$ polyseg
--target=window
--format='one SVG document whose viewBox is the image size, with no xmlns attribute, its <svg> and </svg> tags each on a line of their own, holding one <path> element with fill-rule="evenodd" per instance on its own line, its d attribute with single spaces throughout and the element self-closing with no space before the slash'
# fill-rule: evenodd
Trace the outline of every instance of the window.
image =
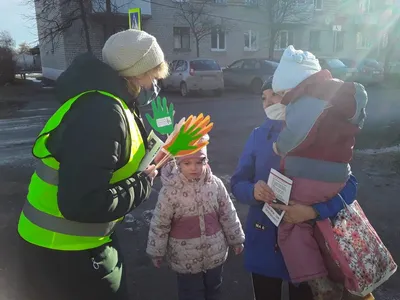
<svg viewBox="0 0 400 300">
<path fill-rule="evenodd" d="M 190 68 L 194 70 L 195 71 L 199 71 L 216 70 L 220 70 L 220 67 L 216 61 L 212 60 L 194 60 L 190 62 Z"/>
<path fill-rule="evenodd" d="M 249 6 L 258 6 L 258 0 L 245 0 L 245 4 Z"/>
<path fill-rule="evenodd" d="M 359 7 L 360 13 L 365 14 L 370 12 L 371 10 L 371 1 L 369 0 L 359 0 Z"/>
<path fill-rule="evenodd" d="M 240 61 L 237 61 L 233 63 L 229 66 L 229 69 L 241 69 L 244 62 L 243 60 L 238 60 Z"/>
<path fill-rule="evenodd" d="M 363 62 L 366 67 L 373 68 L 377 69 L 380 68 L 379 62 L 377 60 L 373 59 L 365 59 L 364 62 Z"/>
<path fill-rule="evenodd" d="M 360 32 L 357 33 L 356 45 L 357 49 L 369 49 L 371 47 L 371 43 L 368 37 L 364 34 Z"/>
<path fill-rule="evenodd" d="M 266 71 L 269 74 L 273 74 L 278 66 L 278 63 L 271 61 L 265 60 L 267 61 L 262 61 L 262 69 Z"/>
<path fill-rule="evenodd" d="M 226 36 L 224 31 L 222 30 L 216 29 L 212 29 L 211 34 L 211 49 L 215 51 L 222 51 L 226 50 Z"/>
<path fill-rule="evenodd" d="M 289 45 L 293 45 L 294 39 L 294 35 L 292 31 L 281 31 L 278 33 L 278 37 L 276 41 L 275 49 L 278 50 L 282 50 L 286 49 Z"/>
<path fill-rule="evenodd" d="M 256 69 L 256 65 L 257 61 L 254 59 L 248 59 L 246 60 L 245 60 L 243 65 L 242 68 L 245 69 Z"/>
<path fill-rule="evenodd" d="M 244 50 L 247 51 L 257 51 L 258 49 L 258 40 L 259 36 L 258 32 L 257 32 L 250 30 L 244 33 Z"/>
<path fill-rule="evenodd" d="M 346 67 L 344 63 L 341 60 L 337 59 L 326 59 L 324 60 L 327 65 L 331 68 L 342 68 Z"/>
<path fill-rule="evenodd" d="M 323 0 L 314 0 L 314 9 L 317 10 L 322 10 L 323 8 Z"/>
<path fill-rule="evenodd" d="M 190 50 L 190 31 L 189 27 L 175 27 L 173 28 L 174 42 L 174 49 L 177 49 Z"/>
<path fill-rule="evenodd" d="M 310 51 L 320 50 L 320 41 L 321 31 L 310 31 L 310 35 L 309 46 Z"/>
<path fill-rule="evenodd" d="M 187 66 L 188 66 L 187 62 L 182 60 L 179 60 L 177 63 L 174 71 L 179 72 L 183 72 L 187 70 Z"/>
<path fill-rule="evenodd" d="M 169 62 L 169 70 L 171 71 L 175 71 L 176 66 L 178 61 L 176 60 L 171 61 L 173 62 Z"/>
<path fill-rule="evenodd" d="M 335 51 L 338 52 L 343 51 L 344 49 L 344 32 L 342 31 L 336 31 L 336 40 Z"/>
<path fill-rule="evenodd" d="M 357 64 L 355 60 L 351 59 L 344 58 L 340 58 L 341 61 L 348 67 L 352 68 L 356 68 L 357 66 Z"/>
</svg>

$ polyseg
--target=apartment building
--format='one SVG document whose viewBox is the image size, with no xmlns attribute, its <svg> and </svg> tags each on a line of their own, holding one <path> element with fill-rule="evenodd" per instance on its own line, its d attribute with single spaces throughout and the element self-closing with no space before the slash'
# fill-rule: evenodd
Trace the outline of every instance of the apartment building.
<svg viewBox="0 0 400 300">
<path fill-rule="evenodd" d="M 258 0 L 214 0 L 212 4 L 208 7 L 207 12 L 215 23 L 226 30 L 214 30 L 200 41 L 199 46 L 199 53 L 200 57 L 211 58 L 216 59 L 221 66 L 225 66 L 240 58 L 261 56 L 265 58 L 268 54 L 268 24 L 266 14 L 260 7 Z M 154 17 L 145 24 L 144 29 L 150 33 L 156 36 L 168 59 L 171 60 L 179 58 L 185 59 L 197 57 L 196 42 L 194 37 L 190 30 L 190 25 L 179 17 L 180 12 L 175 7 L 173 1 L 169 0 L 156 0 L 152 2 L 152 9 Z"/>
<path fill-rule="evenodd" d="M 214 58 L 223 66 L 243 57 L 267 56 L 268 42 L 268 33 L 265 13 L 259 9 L 258 0 L 212 0 L 207 10 L 208 14 L 212 15 L 211 20 L 228 30 L 216 30 L 199 41 L 199 53 L 200 57 Z M 197 56 L 196 41 L 190 30 L 190 25 L 177 15 L 177 0 L 135 0 L 133 4 L 131 0 L 112 0 L 118 10 L 116 15 L 117 21 L 116 31 L 128 28 L 128 9 L 132 7 L 140 7 L 142 14 L 142 28 L 157 38 L 166 55 L 167 60 L 172 60 L 178 58 L 193 58 Z M 49 42 L 40 41 L 43 76 L 54 80 L 66 69 L 76 55 L 87 50 L 80 20 L 75 20 L 73 25 L 56 39 Z M 93 53 L 97 56 L 101 57 L 101 49 L 105 41 L 104 30 L 105 18 L 104 7 L 99 7 L 100 0 L 87 0 L 93 2 L 88 19 L 90 38 Z M 38 24 L 39 40 L 46 26 L 38 18 Z M 41 11 L 40 0 L 35 2 L 36 13 Z M 63 15 L 64 10 L 54 12 L 54 15 Z M 74 9 L 72 4 L 69 9 Z"/>
<path fill-rule="evenodd" d="M 301 5 L 306 8 L 309 18 L 301 24 L 288 20 L 280 25 L 281 29 L 275 42 L 274 58 L 278 59 L 285 48 L 292 43 L 296 48 L 308 49 L 318 55 L 341 57 L 379 56 L 387 43 L 387 36 L 379 25 L 385 11 L 384 6 L 376 0 L 293 0 L 296 5 Z M 198 50 L 200 57 L 216 59 L 223 67 L 238 59 L 249 57 L 268 57 L 270 43 L 267 7 L 264 0 L 210 0 L 210 4 L 205 12 L 222 29 L 216 29 L 201 39 Z M 177 2 L 198 0 L 134 0 L 112 0 L 118 9 L 114 21 L 114 32 L 128 28 L 128 8 L 140 7 L 142 12 L 142 26 L 144 30 L 154 35 L 158 40 L 166 55 L 167 60 L 193 58 L 197 57 L 197 47 L 195 38 L 191 32 L 189 23 L 181 17 Z M 76 20 L 71 27 L 62 34 L 58 40 L 40 44 L 42 67 L 44 76 L 54 80 L 66 69 L 76 55 L 87 50 L 80 20 Z M 88 22 L 92 50 L 95 55 L 101 57 L 101 49 L 105 41 L 105 1 L 87 0 L 90 10 Z M 38 18 L 39 40 L 45 27 Z M 36 0 L 36 13 L 40 11 L 40 0 Z M 63 10 L 53 13 L 63 15 Z"/>
<path fill-rule="evenodd" d="M 326 56 L 359 59 L 369 57 L 377 59 L 383 59 L 388 42 L 388 33 L 390 20 L 394 20 L 394 15 L 390 8 L 391 6 L 389 1 L 368 0 L 358 0 L 354 1 L 344 0 L 314 0 L 314 6 L 315 10 L 313 22 L 302 33 L 302 42 L 301 47 L 307 48 L 312 52 L 320 56 Z"/>
</svg>

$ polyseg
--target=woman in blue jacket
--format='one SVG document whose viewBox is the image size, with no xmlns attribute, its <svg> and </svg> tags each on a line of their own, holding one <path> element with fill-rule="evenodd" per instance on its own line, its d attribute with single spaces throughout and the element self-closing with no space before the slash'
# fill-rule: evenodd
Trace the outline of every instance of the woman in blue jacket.
<svg viewBox="0 0 400 300">
<path fill-rule="evenodd" d="M 237 200 L 250 206 L 245 229 L 246 233 L 245 254 L 245 267 L 252 275 L 254 291 L 256 300 L 281 300 L 282 280 L 289 281 L 289 276 L 282 256 L 277 245 L 277 228 L 262 211 L 263 203 L 274 199 L 273 193 L 266 183 L 268 179 L 271 168 L 279 170 L 281 158 L 274 153 L 272 145 L 276 140 L 283 125 L 283 121 L 271 120 L 267 118 L 261 126 L 253 130 L 246 144 L 235 172 L 231 179 L 231 189 Z M 306 206 L 295 203 L 284 208 L 286 212 L 283 221 L 291 223 L 299 223 L 311 220 L 320 220 L 333 217 L 343 208 L 342 198 L 348 205 L 354 201 L 357 191 L 357 180 L 352 174 L 346 185 L 338 195 L 328 201 L 311 206 Z M 313 298 L 310 288 L 305 284 L 301 284 L 297 287 L 289 283 L 290 300 L 312 300 Z M 271 90 L 265 90 L 263 96 L 263 103 L 264 109 L 278 101 Z"/>
</svg>

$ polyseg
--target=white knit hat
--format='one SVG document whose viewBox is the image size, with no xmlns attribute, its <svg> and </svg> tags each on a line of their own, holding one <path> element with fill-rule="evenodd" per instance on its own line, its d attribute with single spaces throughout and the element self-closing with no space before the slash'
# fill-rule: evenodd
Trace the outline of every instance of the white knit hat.
<svg viewBox="0 0 400 300">
<path fill-rule="evenodd" d="M 159 45 L 155 37 L 143 31 L 133 29 L 129 29 L 115 34 L 108 38 L 102 50 L 103 61 L 117 71 L 118 71 L 121 76 L 128 77 L 141 75 L 161 64 L 164 60 L 164 54 Z"/>
<path fill-rule="evenodd" d="M 291 45 L 284 51 L 279 64 L 274 74 L 272 84 L 272 88 L 275 93 L 284 91 L 295 88 L 298 85 L 303 81 L 312 75 L 320 71 L 321 67 L 318 60 L 312 53 L 307 51 L 297 50 Z"/>
</svg>

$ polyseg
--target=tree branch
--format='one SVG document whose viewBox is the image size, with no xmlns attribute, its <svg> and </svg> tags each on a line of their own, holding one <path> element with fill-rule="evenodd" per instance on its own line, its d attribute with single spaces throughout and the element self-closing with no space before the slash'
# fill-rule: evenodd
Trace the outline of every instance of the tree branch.
<svg viewBox="0 0 400 300">
<path fill-rule="evenodd" d="M 183 23 L 189 28 L 191 33 L 194 37 L 196 41 L 196 48 L 199 49 L 198 43 L 207 36 L 211 35 L 214 30 L 223 30 L 227 32 L 232 25 L 226 21 L 223 25 L 222 17 L 219 25 L 215 18 L 211 16 L 210 11 L 212 7 L 208 6 L 214 2 L 210 0 L 198 0 L 194 2 L 178 2 L 176 5 L 176 10 L 175 17 Z"/>
</svg>

